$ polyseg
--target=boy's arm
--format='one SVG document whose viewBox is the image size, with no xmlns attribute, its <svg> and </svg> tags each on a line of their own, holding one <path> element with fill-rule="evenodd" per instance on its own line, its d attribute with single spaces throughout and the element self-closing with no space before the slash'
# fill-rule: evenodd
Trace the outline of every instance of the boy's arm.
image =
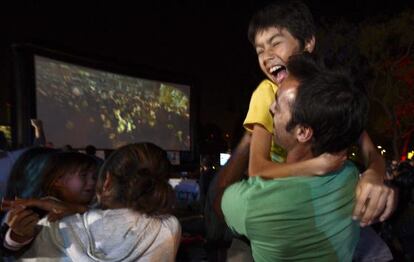
<svg viewBox="0 0 414 262">
<path fill-rule="evenodd" d="M 357 202 L 353 214 L 355 219 L 359 219 L 361 222 L 361 226 L 369 225 L 376 219 L 379 217 L 380 221 L 384 221 L 392 213 L 396 206 L 395 191 L 384 184 L 385 166 L 384 160 L 376 149 L 367 133 L 364 131 L 360 139 L 360 146 L 366 168 L 366 170 L 363 174 L 357 186 L 356 193 Z"/>
<path fill-rule="evenodd" d="M 300 176 L 321 175 L 337 169 L 342 165 L 346 158 L 345 152 L 338 154 L 323 154 L 319 157 L 308 160 L 290 164 L 282 163 L 276 163 L 271 161 L 270 156 L 271 143 L 273 138 L 271 133 L 270 133 L 262 126 L 256 123 L 253 128 L 252 136 L 250 146 L 249 169 L 249 176 L 259 176 L 265 178 L 279 178 L 293 176 Z"/>
</svg>

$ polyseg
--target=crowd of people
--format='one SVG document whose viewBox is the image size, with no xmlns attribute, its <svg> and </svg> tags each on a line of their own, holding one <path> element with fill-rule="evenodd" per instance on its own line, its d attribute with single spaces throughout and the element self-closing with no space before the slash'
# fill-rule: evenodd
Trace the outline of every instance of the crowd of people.
<svg viewBox="0 0 414 262">
<path fill-rule="evenodd" d="M 205 256 L 197 260 L 182 253 L 189 221 L 178 216 L 174 190 L 168 182 L 172 174 L 166 151 L 154 144 L 144 142 L 124 145 L 113 152 L 104 160 L 94 157 L 94 147 L 87 148 L 88 154 L 67 150 L 47 148 L 40 121 L 31 122 L 35 130 L 36 146 L 16 151 L 1 152 L 2 215 L 0 252 L 5 260 L 32 261 L 301 261 L 412 261 L 414 241 L 414 172 L 413 161 L 391 162 L 388 167 L 365 130 L 368 113 L 368 99 L 364 91 L 355 86 L 351 75 L 342 70 L 328 69 L 314 52 L 316 43 L 313 19 L 308 7 L 299 1 L 287 1 L 268 5 L 257 12 L 250 21 L 248 33 L 250 41 L 256 50 L 260 67 L 267 77 L 253 93 L 244 125 L 246 132 L 225 166 L 218 171 L 204 170 L 200 177 L 202 192 L 201 241 L 205 248 Z M 359 145 L 365 165 L 362 171 L 346 158 L 347 148 L 355 144 Z M 242 257 L 234 256 L 235 243 L 242 252 Z"/>
</svg>

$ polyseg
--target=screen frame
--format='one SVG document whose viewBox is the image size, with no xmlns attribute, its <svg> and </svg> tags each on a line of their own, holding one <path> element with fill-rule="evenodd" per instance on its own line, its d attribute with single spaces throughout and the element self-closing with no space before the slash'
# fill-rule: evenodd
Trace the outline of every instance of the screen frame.
<svg viewBox="0 0 414 262">
<path fill-rule="evenodd" d="M 12 44 L 13 68 L 13 77 L 14 93 L 12 102 L 13 106 L 12 115 L 12 142 L 14 147 L 26 147 L 32 145 L 33 131 L 30 124 L 30 119 L 37 117 L 36 106 L 36 87 L 35 64 L 35 56 L 40 56 L 71 64 L 131 77 L 185 85 L 190 86 L 190 121 L 189 125 L 190 137 L 190 149 L 187 151 L 180 151 L 181 159 L 185 162 L 191 162 L 195 161 L 197 139 L 195 126 L 197 118 L 197 98 L 198 96 L 194 77 L 180 72 L 172 72 L 135 64 L 129 62 L 116 60 L 113 58 L 104 58 L 75 54 L 74 52 L 57 50 L 30 44 Z M 99 150 L 113 150 L 110 148 L 99 148 Z"/>
</svg>

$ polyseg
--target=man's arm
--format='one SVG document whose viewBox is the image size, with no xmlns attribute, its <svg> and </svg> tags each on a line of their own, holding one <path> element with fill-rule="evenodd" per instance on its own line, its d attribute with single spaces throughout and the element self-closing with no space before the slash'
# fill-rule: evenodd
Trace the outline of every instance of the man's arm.
<svg viewBox="0 0 414 262">
<path fill-rule="evenodd" d="M 353 214 L 355 219 L 359 219 L 361 222 L 361 226 L 365 226 L 370 224 L 379 217 L 380 221 L 384 221 L 392 213 L 396 206 L 395 194 L 394 190 L 388 187 L 384 184 L 385 166 L 384 160 L 376 149 L 367 133 L 364 131 L 360 139 L 360 146 L 366 168 L 366 170 L 363 174 L 357 186 L 356 193 L 357 202 Z"/>
<path fill-rule="evenodd" d="M 265 178 L 279 178 L 293 176 L 301 176 L 322 175 L 335 170 L 342 166 L 343 163 L 346 159 L 346 152 L 342 152 L 337 154 L 322 154 L 321 156 L 304 161 L 293 163 L 276 163 L 270 160 L 270 149 L 273 136 L 263 126 L 256 124 L 254 126 L 250 146 L 249 169 L 249 176 L 259 176 Z"/>
<path fill-rule="evenodd" d="M 218 216 L 218 217 L 223 218 L 223 214 L 221 208 L 221 200 L 225 189 L 234 183 L 242 179 L 246 170 L 247 170 L 249 157 L 249 151 L 251 135 L 249 133 L 245 132 L 244 136 L 236 148 L 233 152 L 229 160 L 226 165 L 222 168 L 218 174 L 217 189 L 216 196 L 214 202 L 214 209 Z"/>
</svg>

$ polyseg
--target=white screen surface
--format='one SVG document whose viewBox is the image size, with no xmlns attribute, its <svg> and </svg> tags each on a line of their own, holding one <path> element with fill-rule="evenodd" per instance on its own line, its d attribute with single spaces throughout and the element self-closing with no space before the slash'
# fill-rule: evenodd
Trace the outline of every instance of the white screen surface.
<svg viewBox="0 0 414 262">
<path fill-rule="evenodd" d="M 76 65 L 40 56 L 35 56 L 36 101 L 37 117 L 43 121 L 47 140 L 53 143 L 57 147 L 68 144 L 75 148 L 82 148 L 90 144 L 98 148 L 113 149 L 128 143 L 148 141 L 154 143 L 167 150 L 186 151 L 190 150 L 190 86 L 137 78 Z"/>
</svg>

